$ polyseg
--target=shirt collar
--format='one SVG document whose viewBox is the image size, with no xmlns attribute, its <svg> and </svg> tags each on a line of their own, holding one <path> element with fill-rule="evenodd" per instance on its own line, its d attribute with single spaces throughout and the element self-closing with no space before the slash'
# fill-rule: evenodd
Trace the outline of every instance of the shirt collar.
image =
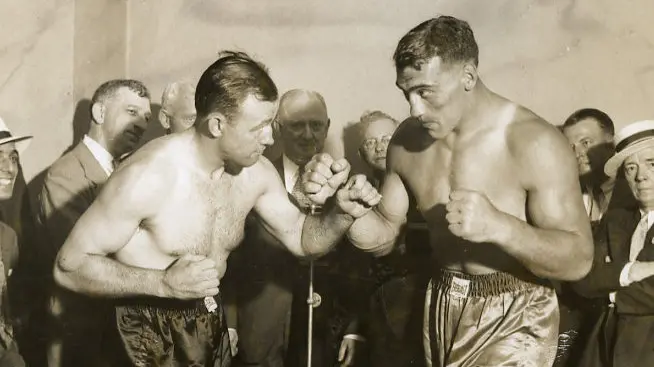
<svg viewBox="0 0 654 367">
<path fill-rule="evenodd" d="M 647 215 L 647 222 L 648 228 L 651 228 L 654 223 L 654 211 L 650 211 L 646 212 L 644 210 L 640 209 L 641 218 L 642 220 L 643 216 Z"/>
<path fill-rule="evenodd" d="M 93 156 L 108 176 L 112 174 L 114 167 L 113 163 L 115 158 L 102 146 L 94 140 L 85 134 L 82 141 L 90 151 Z"/>
</svg>

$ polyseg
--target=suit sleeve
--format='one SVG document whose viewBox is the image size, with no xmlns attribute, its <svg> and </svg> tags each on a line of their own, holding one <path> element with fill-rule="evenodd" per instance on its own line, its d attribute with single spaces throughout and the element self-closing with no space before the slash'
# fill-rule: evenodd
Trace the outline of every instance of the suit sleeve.
<svg viewBox="0 0 654 367">
<path fill-rule="evenodd" d="M 620 274 L 627 262 L 625 261 L 605 261 L 610 258 L 608 247 L 608 233 L 606 224 L 609 220 L 609 216 L 605 216 L 594 234 L 594 255 L 592 267 L 589 273 L 581 280 L 572 283 L 572 287 L 579 295 L 589 298 L 608 297 L 609 293 L 613 292 L 620 289 Z"/>
<path fill-rule="evenodd" d="M 654 315 L 654 277 L 650 277 L 638 282 L 634 283 L 618 291 L 616 295 L 616 303 L 617 309 L 620 314 L 627 314 L 641 316 L 650 315 Z"/>
<path fill-rule="evenodd" d="M 59 250 L 72 230 L 76 222 L 92 203 L 93 199 L 92 195 L 86 187 L 84 187 L 84 183 L 72 178 L 72 174 L 67 175 L 58 172 L 56 173 L 49 173 L 46 178 L 39 199 L 39 214 L 44 230 L 44 256 L 53 263 L 56 256 Z"/>
<path fill-rule="evenodd" d="M 344 335 L 353 335 L 366 336 L 366 314 L 368 310 L 369 301 L 373 286 L 373 282 L 370 276 L 371 261 L 368 255 L 354 248 L 351 244 L 344 240 L 344 243 L 340 244 L 344 259 L 342 261 L 348 264 L 347 269 L 348 274 L 340 292 L 340 297 L 344 298 L 348 312 L 348 322 L 344 331 Z"/>
</svg>

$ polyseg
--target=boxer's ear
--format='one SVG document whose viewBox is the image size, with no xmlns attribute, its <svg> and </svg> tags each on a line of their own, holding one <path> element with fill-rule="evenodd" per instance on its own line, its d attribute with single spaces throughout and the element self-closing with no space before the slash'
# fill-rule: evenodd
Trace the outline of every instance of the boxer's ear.
<svg viewBox="0 0 654 367">
<path fill-rule="evenodd" d="M 207 117 L 207 127 L 209 132 L 212 137 L 217 138 L 222 136 L 225 127 L 227 123 L 226 117 L 221 113 L 213 113 Z"/>
<path fill-rule="evenodd" d="M 477 68 L 471 63 L 465 63 L 463 67 L 463 72 L 462 81 L 465 91 L 469 91 L 473 90 L 476 84 L 478 77 Z"/>
<path fill-rule="evenodd" d="M 100 124 L 104 123 L 104 120 L 106 108 L 105 105 L 99 102 L 97 102 L 92 105 L 91 110 L 92 119 L 95 123 Z"/>
<path fill-rule="evenodd" d="M 163 128 L 167 130 L 170 129 L 170 118 L 164 109 L 162 108 L 159 112 L 159 120 Z"/>
</svg>

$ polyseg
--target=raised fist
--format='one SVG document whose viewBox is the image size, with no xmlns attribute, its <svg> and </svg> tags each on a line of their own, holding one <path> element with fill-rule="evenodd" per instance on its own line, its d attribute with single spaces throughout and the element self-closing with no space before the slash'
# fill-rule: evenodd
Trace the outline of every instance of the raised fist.
<svg viewBox="0 0 654 367">
<path fill-rule="evenodd" d="M 334 160 L 328 153 L 321 153 L 314 156 L 305 166 L 305 171 L 302 180 L 304 192 L 311 201 L 316 204 L 322 206 L 346 181 L 349 175 L 350 169 L 350 164 L 344 159 Z"/>
<path fill-rule="evenodd" d="M 359 174 L 351 177 L 350 178 L 345 186 L 338 190 L 337 195 L 337 201 L 338 205 L 344 212 L 349 214 L 356 218 L 358 218 L 364 215 L 381 201 L 381 196 L 371 183 L 367 179 L 365 175 Z"/>
</svg>

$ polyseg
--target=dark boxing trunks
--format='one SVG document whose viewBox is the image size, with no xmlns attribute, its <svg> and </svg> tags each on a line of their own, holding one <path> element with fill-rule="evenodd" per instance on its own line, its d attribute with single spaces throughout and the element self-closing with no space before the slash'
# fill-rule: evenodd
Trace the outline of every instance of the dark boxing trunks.
<svg viewBox="0 0 654 367">
<path fill-rule="evenodd" d="M 220 294 L 214 297 L 218 307 L 213 312 L 209 312 L 202 299 L 189 301 L 166 299 L 138 298 L 122 304 L 116 308 L 117 327 L 129 358 L 134 366 L 196 366 L 229 367 L 231 362 L 230 344 Z"/>
<path fill-rule="evenodd" d="M 557 350 L 559 315 L 557 298 L 555 290 L 542 284 L 528 282 L 505 273 L 498 273 L 474 276 L 442 269 L 439 279 L 433 279 L 428 288 L 425 305 L 425 317 L 423 327 L 424 346 L 428 366 L 475 367 L 494 366 L 546 367 L 552 366 Z"/>
</svg>

